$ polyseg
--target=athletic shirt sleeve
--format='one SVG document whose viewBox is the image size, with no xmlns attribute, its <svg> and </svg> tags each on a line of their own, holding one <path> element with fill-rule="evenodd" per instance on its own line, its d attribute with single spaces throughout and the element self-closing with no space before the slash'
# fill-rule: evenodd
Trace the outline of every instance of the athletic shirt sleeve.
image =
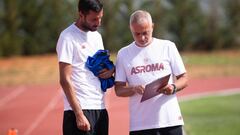
<svg viewBox="0 0 240 135">
<path fill-rule="evenodd" d="M 122 55 L 121 50 L 120 50 L 117 55 L 116 64 L 116 68 L 115 72 L 116 70 L 115 77 L 115 81 L 124 82 L 128 81 L 126 79 L 126 74 L 124 70 L 124 66 L 122 65 L 124 65 L 123 60 L 125 58 L 121 57 L 125 55 Z"/>
<path fill-rule="evenodd" d="M 73 58 L 73 45 L 71 41 L 66 38 L 62 35 L 61 34 L 58 40 L 56 49 L 58 57 L 58 61 L 60 62 L 69 63 L 67 64 L 72 64 Z"/>
<path fill-rule="evenodd" d="M 175 44 L 172 42 L 170 42 L 169 51 L 170 58 L 172 71 L 175 76 L 181 75 L 182 74 L 186 72 L 186 70 L 184 64 L 180 55 Z"/>
<path fill-rule="evenodd" d="M 104 49 L 103 41 L 102 38 L 101 34 L 98 33 L 99 37 L 99 41 L 101 41 L 101 45 L 100 48 L 103 49 Z M 100 42 L 99 43 L 100 45 Z"/>
</svg>

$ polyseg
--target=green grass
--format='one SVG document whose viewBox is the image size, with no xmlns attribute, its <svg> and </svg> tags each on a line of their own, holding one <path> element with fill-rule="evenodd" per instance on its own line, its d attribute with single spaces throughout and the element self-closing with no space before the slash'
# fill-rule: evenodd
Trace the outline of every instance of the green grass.
<svg viewBox="0 0 240 135">
<path fill-rule="evenodd" d="M 223 66 L 227 65 L 238 66 L 240 65 L 240 58 L 239 60 L 240 55 L 240 51 L 228 51 L 225 52 L 221 51 L 223 52 L 219 52 L 203 53 L 193 53 L 187 54 L 189 53 L 183 53 L 182 55 L 183 59 L 186 64 L 197 65 L 212 65 Z"/>
<path fill-rule="evenodd" d="M 187 135 L 238 135 L 240 132 L 240 94 L 236 94 L 236 95 L 227 96 L 223 96 L 209 97 L 195 100 L 180 102 L 181 109 L 184 117 L 185 124 L 185 128 Z"/>
</svg>

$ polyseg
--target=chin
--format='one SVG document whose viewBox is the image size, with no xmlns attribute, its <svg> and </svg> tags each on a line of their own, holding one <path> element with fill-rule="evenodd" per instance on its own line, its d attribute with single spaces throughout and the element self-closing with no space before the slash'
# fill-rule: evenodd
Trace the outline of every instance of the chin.
<svg viewBox="0 0 240 135">
<path fill-rule="evenodd" d="M 93 32 L 93 31 L 97 31 L 97 27 L 92 28 L 88 29 Z"/>
<path fill-rule="evenodd" d="M 98 30 L 97 29 L 92 29 L 89 31 L 93 32 Z"/>
<path fill-rule="evenodd" d="M 147 43 L 140 43 L 139 45 L 143 47 L 148 46 L 149 45 L 148 41 Z"/>
</svg>

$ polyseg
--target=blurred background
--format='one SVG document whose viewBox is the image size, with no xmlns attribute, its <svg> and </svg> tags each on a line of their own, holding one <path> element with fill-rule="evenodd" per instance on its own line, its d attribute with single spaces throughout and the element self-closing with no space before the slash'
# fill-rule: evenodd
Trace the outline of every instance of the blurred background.
<svg viewBox="0 0 240 135">
<path fill-rule="evenodd" d="M 181 54 L 191 76 L 197 77 L 214 76 L 236 76 L 240 75 L 240 62 L 239 58 L 240 54 L 240 0 L 186 0 L 182 1 L 176 0 L 103 0 L 104 8 L 104 15 L 102 21 L 102 25 L 99 30 L 103 37 L 105 49 L 110 50 L 112 59 L 115 60 L 116 53 L 121 48 L 131 43 L 133 40 L 129 27 L 129 16 L 136 10 L 141 9 L 149 11 L 151 13 L 155 27 L 153 35 L 158 38 L 166 39 L 175 42 Z M 58 68 L 55 49 L 58 37 L 61 31 L 74 22 L 78 16 L 78 9 L 77 11 L 78 0 L 0 0 L 0 64 L 5 66 L 0 66 L 0 85 L 5 85 L 41 83 L 54 83 L 58 82 Z"/>
<path fill-rule="evenodd" d="M 122 47 L 132 42 L 132 37 L 128 27 L 129 17 L 132 12 L 138 9 L 146 10 L 150 12 L 153 18 L 155 25 L 154 36 L 160 38 L 168 39 L 174 41 L 180 51 L 197 51 L 201 50 L 206 51 L 233 49 L 240 49 L 240 0 L 186 0 L 182 1 L 176 0 L 104 0 L 104 16 L 101 29 L 100 30 L 103 36 L 105 47 L 113 52 L 117 51 Z M 5 57 L 17 55 L 29 55 L 55 53 L 55 48 L 58 36 L 62 30 L 73 22 L 77 17 L 77 0 L 31 0 L 27 1 L 23 0 L 0 0 L 0 57 Z"/>
<path fill-rule="evenodd" d="M 129 28 L 129 16 L 136 10 L 140 9 L 149 11 L 155 24 L 154 37 L 170 40 L 176 43 L 187 69 L 190 79 L 188 88 L 179 94 L 180 97 L 194 93 L 198 94 L 202 92 L 208 93 L 214 91 L 221 92 L 218 90 L 231 90 L 231 96 L 210 97 L 201 99 L 180 102 L 180 104 L 186 125 L 185 128 L 187 135 L 216 135 L 214 134 L 223 135 L 227 134 L 232 135 L 238 135 L 240 131 L 239 127 L 240 123 L 240 94 L 235 93 L 232 90 L 240 91 L 240 0 L 102 0 L 104 7 L 104 15 L 102 21 L 102 25 L 99 30 L 103 37 L 105 48 L 111 51 L 111 59 L 115 61 L 116 54 L 119 49 L 129 44 L 133 41 Z M 0 134 L 6 134 L 8 129 L 13 127 L 18 129 L 20 134 L 26 135 L 61 134 L 62 111 L 63 107 L 60 91 L 58 69 L 58 63 L 55 49 L 58 37 L 61 31 L 74 22 L 78 16 L 77 5 L 79 0 L 0 0 Z M 109 104 L 110 122 L 116 123 L 110 125 L 110 135 L 121 135 L 128 134 L 128 121 L 127 98 L 117 98 L 112 90 L 109 90 L 107 99 Z"/>
</svg>

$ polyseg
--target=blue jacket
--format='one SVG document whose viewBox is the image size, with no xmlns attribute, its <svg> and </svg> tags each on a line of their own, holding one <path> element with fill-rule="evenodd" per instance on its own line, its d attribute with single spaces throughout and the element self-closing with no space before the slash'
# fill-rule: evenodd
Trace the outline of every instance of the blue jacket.
<svg viewBox="0 0 240 135">
<path fill-rule="evenodd" d="M 86 64 L 86 67 L 91 71 L 92 71 L 95 76 L 97 76 L 99 75 L 99 71 L 105 68 L 109 69 L 110 70 L 115 67 L 114 66 L 113 62 L 109 60 L 109 55 L 110 57 L 108 50 L 98 50 L 92 57 L 88 56 Z M 99 79 L 101 83 L 101 87 L 102 91 L 106 92 L 107 88 L 111 88 L 114 84 L 114 78 L 112 75 L 110 78 L 106 79 L 99 78 Z"/>
</svg>

